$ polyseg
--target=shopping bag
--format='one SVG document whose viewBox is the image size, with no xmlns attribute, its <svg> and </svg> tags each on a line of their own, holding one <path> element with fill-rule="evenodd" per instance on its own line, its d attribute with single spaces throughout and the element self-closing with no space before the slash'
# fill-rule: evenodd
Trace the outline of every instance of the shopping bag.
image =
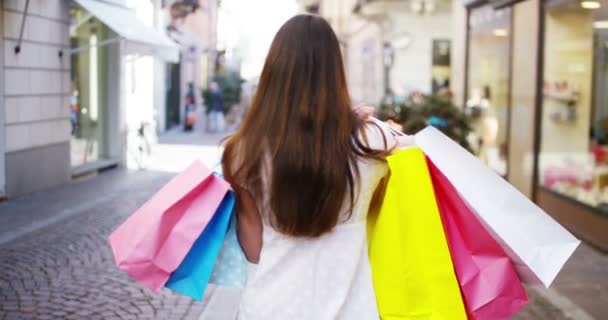
<svg viewBox="0 0 608 320">
<path fill-rule="evenodd" d="M 132 215 L 110 235 L 109 239 L 115 261 L 119 268 L 136 280 L 152 290 L 157 291 L 166 283 L 170 276 L 178 267 L 192 246 L 219 206 L 229 188 L 229 184 L 211 173 L 201 162 L 197 161 L 175 177 Z"/>
<path fill-rule="evenodd" d="M 490 319 L 495 320 L 508 319 L 523 307 L 528 301 L 526 293 L 509 258 L 477 219 L 474 214 L 447 179 L 429 159 L 428 164 L 439 209 L 457 277 L 464 299 L 465 305 L 469 319 Z"/>
<path fill-rule="evenodd" d="M 218 257 L 214 266 L 212 274 L 209 282 L 216 285 L 228 287 L 244 288 L 247 278 L 247 261 L 238 240 L 236 229 L 236 217 L 234 214 Z"/>
<path fill-rule="evenodd" d="M 241 246 L 238 240 L 237 231 L 237 226 L 236 211 L 234 209 L 228 230 L 213 269 L 209 283 L 221 286 L 229 287 L 244 288 L 247 278 L 247 270 L 248 264 Z M 219 160 L 215 167 L 215 171 L 218 176 L 223 177 L 222 169 Z"/>
<path fill-rule="evenodd" d="M 388 158 L 391 175 L 387 184 L 384 198 L 378 215 L 368 217 L 368 235 L 369 255 L 372 272 L 372 277 L 380 316 L 382 320 L 413 319 L 447 319 L 452 320 L 467 319 L 465 310 L 455 274 L 435 199 L 433 188 L 423 153 L 417 147 L 398 151 Z"/>
<path fill-rule="evenodd" d="M 175 272 L 171 276 L 166 285 L 166 286 L 174 291 L 192 298 L 196 300 L 201 301 L 206 288 L 212 273 L 213 268 L 225 238 L 234 207 L 235 199 L 233 193 L 228 191 L 219 207 L 186 256 Z"/>
<path fill-rule="evenodd" d="M 580 242 L 566 230 L 521 193 L 475 157 L 449 138 L 433 127 L 428 127 L 415 135 L 416 144 L 427 155 L 458 191 L 462 199 L 466 201 L 481 222 L 512 260 L 522 281 L 533 284 L 540 283 L 549 286 Z"/>
<path fill-rule="evenodd" d="M 191 126 L 195 124 L 197 120 L 197 116 L 195 112 L 193 111 L 191 111 L 188 115 L 186 120 L 186 124 Z"/>
</svg>

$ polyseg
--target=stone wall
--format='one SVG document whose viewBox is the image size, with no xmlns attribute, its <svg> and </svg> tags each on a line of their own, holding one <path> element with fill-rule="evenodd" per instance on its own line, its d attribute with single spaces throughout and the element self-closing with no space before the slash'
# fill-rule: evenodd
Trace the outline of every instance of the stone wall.
<svg viewBox="0 0 608 320">
<path fill-rule="evenodd" d="M 20 52 L 15 54 L 15 47 L 18 42 L 26 1 L 18 0 L 4 0 L 2 4 L 2 83 L 2 96 L 5 163 L 6 195 L 9 197 L 51 187 L 68 181 L 70 174 L 70 139 L 69 102 L 70 80 L 69 27 L 68 1 L 59 0 L 32 0 L 29 5 Z"/>
</svg>

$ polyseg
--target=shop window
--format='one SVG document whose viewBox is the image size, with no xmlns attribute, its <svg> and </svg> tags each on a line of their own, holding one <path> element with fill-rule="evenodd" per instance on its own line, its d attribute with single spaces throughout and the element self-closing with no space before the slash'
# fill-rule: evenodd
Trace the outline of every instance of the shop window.
<svg viewBox="0 0 608 320">
<path fill-rule="evenodd" d="M 608 212 L 608 89 L 608 8 L 608 1 L 561 1 L 545 3 L 545 33 L 542 93 L 542 108 L 540 150 L 538 169 L 539 184 L 543 187 L 588 205 Z"/>
<path fill-rule="evenodd" d="M 470 10 L 468 32 L 468 56 L 466 113 L 471 117 L 474 131 L 470 140 L 479 157 L 490 167 L 504 177 L 507 173 L 507 163 L 510 83 L 511 13 L 510 8 L 496 10 L 491 6 L 483 6 Z"/>
<path fill-rule="evenodd" d="M 73 23 L 71 30 L 71 46 L 74 51 L 71 55 L 71 81 L 70 116 L 72 127 L 71 150 L 71 164 L 75 167 L 100 160 L 104 157 L 105 130 L 107 113 L 108 55 L 108 46 L 104 42 L 108 41 L 109 29 L 99 21 L 79 8 L 73 7 L 70 12 Z"/>
</svg>

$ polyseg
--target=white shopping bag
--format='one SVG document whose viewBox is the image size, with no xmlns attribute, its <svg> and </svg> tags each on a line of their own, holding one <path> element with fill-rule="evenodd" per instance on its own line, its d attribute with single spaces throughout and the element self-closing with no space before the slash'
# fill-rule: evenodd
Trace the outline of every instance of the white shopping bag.
<svg viewBox="0 0 608 320">
<path fill-rule="evenodd" d="M 430 126 L 415 135 L 415 142 L 452 183 L 462 197 L 472 208 L 479 219 L 511 258 L 523 282 L 533 284 L 543 283 L 547 287 L 551 284 L 565 263 L 581 242 L 526 197 L 478 159 L 438 130 Z"/>
</svg>

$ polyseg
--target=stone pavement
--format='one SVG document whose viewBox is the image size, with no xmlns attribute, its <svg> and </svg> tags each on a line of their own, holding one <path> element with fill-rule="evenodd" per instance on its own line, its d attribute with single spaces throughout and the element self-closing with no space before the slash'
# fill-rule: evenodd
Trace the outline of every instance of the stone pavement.
<svg viewBox="0 0 608 320">
<path fill-rule="evenodd" d="M 596 319 L 608 319 L 608 254 L 600 252 L 587 245 L 582 244 L 575 252 L 556 279 L 551 288 L 568 298 L 578 306 Z"/>
<path fill-rule="evenodd" d="M 160 294 L 155 294 L 135 283 L 115 266 L 106 238 L 114 228 L 173 176 L 173 172 L 181 170 L 197 158 L 210 165 L 217 161 L 217 146 L 220 136 L 202 136 L 196 132 L 185 135 L 171 132 L 163 137 L 164 143 L 153 148 L 155 155 L 150 162 L 150 170 L 137 172 L 117 169 L 75 181 L 66 186 L 52 190 L 29 195 L 0 204 L 0 319 L 199 319 L 207 299 L 215 289 L 210 288 L 204 302 L 196 302 L 163 289 Z M 185 148 L 183 140 L 189 140 L 192 145 Z"/>
<path fill-rule="evenodd" d="M 12 215 L 14 207 L 30 207 L 34 211 L 19 210 L 18 214 L 28 214 L 34 219 L 45 219 L 44 215 L 63 215 L 62 220 L 19 237 L 0 246 L 0 319 L 198 319 L 204 305 L 165 290 L 159 294 L 155 294 L 135 283 L 115 267 L 107 241 L 109 233 L 147 198 L 170 178 L 169 174 L 154 172 L 130 173 L 115 171 L 103 174 L 98 177 L 69 185 L 64 189 L 13 201 L 0 206 L 0 216 Z M 79 205 L 73 215 L 55 211 L 59 207 L 72 205 L 79 201 Z M 80 196 L 84 193 L 97 193 L 91 197 Z"/>
<path fill-rule="evenodd" d="M 133 172 L 117 169 L 77 181 L 60 188 L 27 196 L 0 204 L 0 319 L 189 319 L 228 320 L 238 302 L 238 293 L 224 288 L 210 288 L 203 302 L 196 302 L 163 289 L 160 294 L 155 294 L 137 284 L 115 267 L 107 242 L 108 234 L 144 201 L 170 179 L 174 172 L 182 169 L 195 158 L 201 158 L 208 166 L 217 160 L 217 148 L 214 144 L 220 137 L 202 137 L 196 132 L 187 137 L 174 132 L 160 139 L 163 144 L 154 147 L 155 156 L 148 171 Z M 529 288 L 531 303 L 513 319 L 519 320 L 540 319 L 593 319 L 579 305 L 598 319 L 606 319 L 606 287 L 608 264 L 604 256 L 583 245 L 576 253 L 557 280 L 553 290 Z"/>
</svg>

